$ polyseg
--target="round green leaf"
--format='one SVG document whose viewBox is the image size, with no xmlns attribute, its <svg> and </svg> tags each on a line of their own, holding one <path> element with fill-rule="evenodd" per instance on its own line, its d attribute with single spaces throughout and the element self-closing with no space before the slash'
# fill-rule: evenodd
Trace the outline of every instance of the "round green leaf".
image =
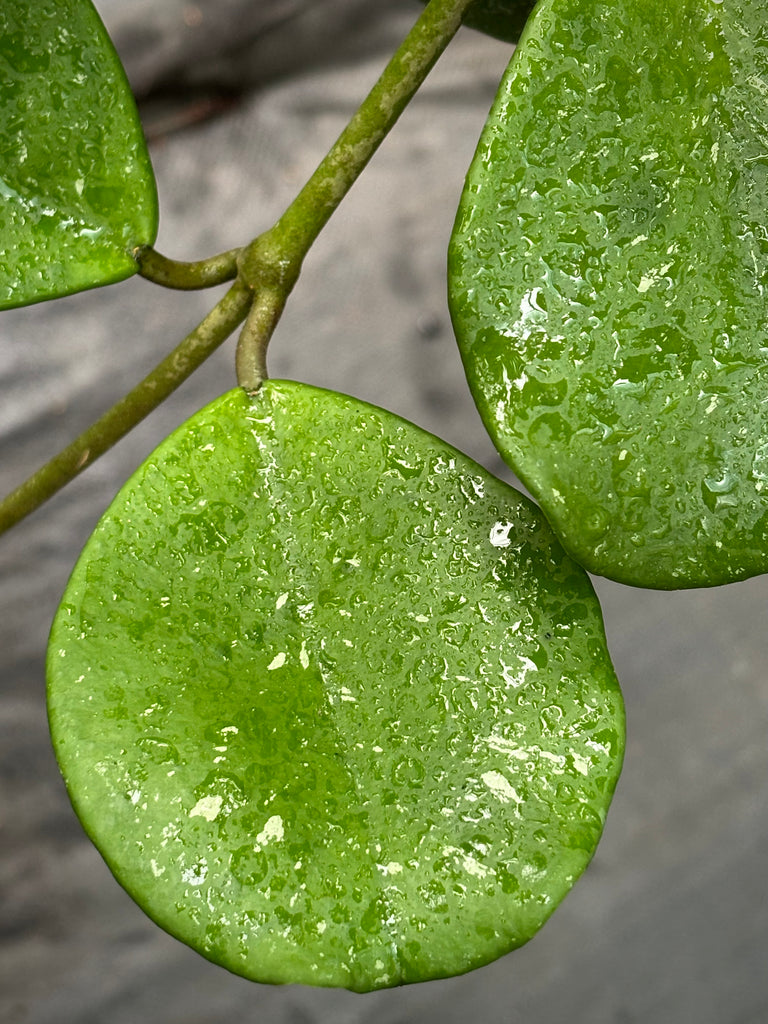
<svg viewBox="0 0 768 1024">
<path fill-rule="evenodd" d="M 390 414 L 347 397 L 288 382 L 270 382 L 251 400 L 239 389 L 221 397 L 166 440 L 120 492 L 88 543 L 74 571 L 52 630 L 48 664 L 50 722 L 56 751 L 77 813 L 117 878 L 153 919 L 211 959 L 250 979 L 370 989 L 464 972 L 524 943 L 541 926 L 591 859 L 620 768 L 624 741 L 622 700 L 605 645 L 599 608 L 587 575 L 566 556 L 535 505 L 444 443 Z"/>
<path fill-rule="evenodd" d="M 679 2 L 545 0 L 534 13 L 497 96 L 469 173 L 449 252 L 451 307 L 459 343 L 475 401 L 498 448 L 535 496 L 567 549 L 587 569 L 627 583 L 663 588 L 719 584 L 768 570 L 768 326 L 766 205 L 768 116 L 768 50 L 760 44 L 768 18 L 767 0 L 683 0 Z"/>
<path fill-rule="evenodd" d="M 157 202 L 154 177 L 134 102 L 122 66 L 90 0 L 2 0 L 0 11 L 0 308 L 8 308 L 120 280 L 137 271 L 131 252 L 137 245 L 153 243 L 157 229 Z"/>
</svg>

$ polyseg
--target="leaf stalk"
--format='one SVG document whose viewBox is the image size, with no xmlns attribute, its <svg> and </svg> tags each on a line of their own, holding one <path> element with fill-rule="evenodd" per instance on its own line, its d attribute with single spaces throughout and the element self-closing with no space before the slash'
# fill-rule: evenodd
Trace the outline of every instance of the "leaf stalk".
<svg viewBox="0 0 768 1024">
<path fill-rule="evenodd" d="M 163 256 L 150 246 L 143 246 L 136 249 L 133 254 L 137 264 L 139 275 L 154 283 L 171 289 L 184 290 L 199 290 L 225 283 L 235 278 L 238 273 L 238 260 L 241 250 L 236 248 L 199 261 L 191 262 L 179 262 Z"/>
</svg>

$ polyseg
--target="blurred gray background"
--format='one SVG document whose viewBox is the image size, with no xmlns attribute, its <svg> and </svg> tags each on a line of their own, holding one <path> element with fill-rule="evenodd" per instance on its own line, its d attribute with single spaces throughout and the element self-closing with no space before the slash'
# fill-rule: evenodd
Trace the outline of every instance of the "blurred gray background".
<svg viewBox="0 0 768 1024">
<path fill-rule="evenodd" d="M 768 1019 L 768 578 L 714 590 L 675 594 L 637 591 L 599 581 L 610 645 L 627 703 L 628 743 L 625 767 L 601 846 L 589 870 L 541 933 L 526 947 L 466 977 L 363 996 L 330 991 L 256 985 L 231 976 L 158 930 L 119 888 L 73 816 L 49 746 L 44 704 L 44 655 L 48 626 L 79 549 L 121 482 L 171 428 L 234 383 L 232 340 L 176 396 L 86 474 L 0 541 L 0 1017 L 3 1024 L 358 1024 L 560 1024 L 764 1024 Z M 420 10 L 413 0 L 97 0 L 138 95 L 159 183 L 162 253 L 188 260 L 245 242 L 277 218 L 343 126 Z M 445 299 L 445 250 L 464 174 L 511 47 L 463 28 L 312 251 L 271 347 L 270 373 L 336 388 L 389 408 L 446 438 L 496 472 L 504 472 L 471 403 L 450 328 Z M 8 491 L 122 395 L 210 309 L 212 294 L 175 294 L 135 279 L 107 289 L 4 314 L 0 320 L 0 490 Z"/>
</svg>

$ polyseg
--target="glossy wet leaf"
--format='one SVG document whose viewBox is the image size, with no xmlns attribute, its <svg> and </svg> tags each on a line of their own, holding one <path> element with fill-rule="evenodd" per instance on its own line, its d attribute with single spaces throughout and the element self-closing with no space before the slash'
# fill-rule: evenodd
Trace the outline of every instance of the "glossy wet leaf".
<svg viewBox="0 0 768 1024">
<path fill-rule="evenodd" d="M 0 308 L 18 306 L 122 279 L 137 271 L 131 252 L 136 245 L 153 243 L 157 228 L 157 204 L 154 179 L 136 109 L 121 64 L 90 0 L 1 0 L 0 15 Z"/>
<path fill-rule="evenodd" d="M 600 2 L 546 0 L 536 11 L 506 74 L 470 170 L 451 245 L 451 307 L 472 392 L 493 440 L 541 504 L 569 552 L 588 569 L 628 583 L 666 588 L 724 583 L 768 570 L 768 326 L 766 205 L 768 117 L 768 52 L 761 42 L 768 19 L 767 0 Z"/>
<path fill-rule="evenodd" d="M 159 448 L 122 490 L 92 536 L 72 576 L 52 631 L 49 652 L 49 713 L 56 752 L 78 815 L 120 882 L 158 923 L 208 957 L 251 979 L 370 989 L 467 971 L 526 941 L 543 923 L 588 863 L 599 838 L 623 752 L 623 708 L 606 648 L 598 605 L 587 576 L 565 555 L 539 512 L 527 499 L 439 440 L 390 414 L 342 396 L 291 383 L 271 381 L 253 402 L 237 389 L 195 416 Z"/>
<path fill-rule="evenodd" d="M 535 0 L 476 0 L 467 10 L 463 18 L 463 24 L 505 41 L 515 43 L 519 39 L 528 18 L 535 4 Z M 428 0 L 421 0 L 424 4 Z"/>
</svg>

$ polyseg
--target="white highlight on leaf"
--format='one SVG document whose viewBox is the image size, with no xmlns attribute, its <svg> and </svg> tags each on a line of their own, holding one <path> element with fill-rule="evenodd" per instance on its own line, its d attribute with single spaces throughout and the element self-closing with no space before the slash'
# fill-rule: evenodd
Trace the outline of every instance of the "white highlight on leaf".
<svg viewBox="0 0 768 1024">
<path fill-rule="evenodd" d="M 483 866 L 480 862 L 470 855 L 465 855 L 462 864 L 466 872 L 479 878 L 485 878 L 488 873 L 488 869 Z"/>
<path fill-rule="evenodd" d="M 204 861 L 201 863 L 183 871 L 182 874 L 182 881 L 188 884 L 197 886 L 202 884 L 206 880 L 208 869 Z"/>
<path fill-rule="evenodd" d="M 535 744 L 530 748 L 518 746 L 513 742 L 497 735 L 491 735 L 485 741 L 492 750 L 519 761 L 536 761 L 541 758 L 552 764 L 554 774 L 562 774 L 567 764 L 567 759 L 564 755 L 545 750 Z"/>
<path fill-rule="evenodd" d="M 578 754 L 571 748 L 571 756 L 573 760 L 573 764 L 576 771 L 585 776 L 587 776 L 591 767 L 591 762 L 587 759 Z"/>
<path fill-rule="evenodd" d="M 505 548 L 511 545 L 511 541 L 509 535 L 513 524 L 498 522 L 491 528 L 490 535 L 490 541 L 493 546 L 499 548 Z"/>
<path fill-rule="evenodd" d="M 661 280 L 674 263 L 670 262 L 658 268 L 653 270 L 648 274 L 643 276 L 640 282 L 637 286 L 638 293 L 644 293 Z"/>
<path fill-rule="evenodd" d="M 204 818 L 209 821 L 214 821 L 222 807 L 223 799 L 224 798 L 220 795 L 202 797 L 190 811 L 189 818 L 199 816 Z"/>
<path fill-rule="evenodd" d="M 267 667 L 270 671 L 278 669 L 284 666 L 287 657 L 284 652 L 279 652 L 274 658 L 271 663 Z"/>
<path fill-rule="evenodd" d="M 517 666 L 508 665 L 501 660 L 502 677 L 507 685 L 517 688 L 524 684 L 529 673 L 538 671 L 538 666 L 529 658 L 523 655 L 516 655 L 521 664 Z"/>
<path fill-rule="evenodd" d="M 458 848 L 449 846 L 442 849 L 445 856 L 452 855 L 460 862 L 463 869 L 469 874 L 479 878 L 484 878 L 489 874 L 489 870 L 475 858 L 468 854 Z"/>
<path fill-rule="evenodd" d="M 257 843 L 261 846 L 265 845 L 272 841 L 277 842 L 281 841 L 284 836 L 284 829 L 282 817 L 279 815 L 273 815 L 267 820 L 261 833 L 258 834 L 256 838 Z"/>
<path fill-rule="evenodd" d="M 377 866 L 384 876 L 399 874 L 403 871 L 403 865 L 397 862 L 390 862 L 385 865 L 377 865 Z"/>
<path fill-rule="evenodd" d="M 518 805 L 522 803 L 522 799 L 503 774 L 497 771 L 489 771 L 482 774 L 481 778 L 486 785 L 495 797 L 503 803 L 508 803 L 513 802 Z"/>
</svg>

